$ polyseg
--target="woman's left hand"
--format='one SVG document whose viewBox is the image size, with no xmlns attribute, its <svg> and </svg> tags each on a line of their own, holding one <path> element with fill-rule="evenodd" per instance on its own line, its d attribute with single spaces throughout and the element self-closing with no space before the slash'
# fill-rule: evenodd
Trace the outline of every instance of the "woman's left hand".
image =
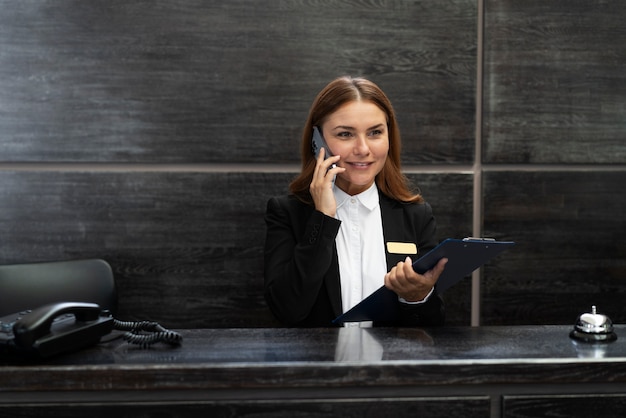
<svg viewBox="0 0 626 418">
<path fill-rule="evenodd" d="M 407 256 L 405 260 L 400 262 L 395 266 L 385 275 L 384 282 L 386 287 L 394 292 L 400 297 L 409 302 L 418 302 L 424 300 L 433 288 L 444 269 L 448 259 L 446 258 L 441 259 L 433 268 L 422 275 L 415 272 L 412 266 L 412 260 Z"/>
</svg>

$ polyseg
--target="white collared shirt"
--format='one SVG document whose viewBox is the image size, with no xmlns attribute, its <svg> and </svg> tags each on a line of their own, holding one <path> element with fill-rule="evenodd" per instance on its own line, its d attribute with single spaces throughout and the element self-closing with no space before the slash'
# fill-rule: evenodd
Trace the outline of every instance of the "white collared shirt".
<svg viewBox="0 0 626 418">
<path fill-rule="evenodd" d="M 339 264 L 343 310 L 347 311 L 382 286 L 387 269 L 382 222 L 378 190 L 375 184 L 360 194 L 350 196 L 335 186 L 334 193 L 337 204 L 336 218 L 342 221 L 336 240 Z"/>
</svg>

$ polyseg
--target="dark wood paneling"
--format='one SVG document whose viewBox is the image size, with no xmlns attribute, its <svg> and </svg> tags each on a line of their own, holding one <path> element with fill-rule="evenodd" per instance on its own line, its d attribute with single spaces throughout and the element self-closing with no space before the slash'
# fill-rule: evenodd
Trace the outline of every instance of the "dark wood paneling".
<svg viewBox="0 0 626 418">
<path fill-rule="evenodd" d="M 626 396 L 622 394 L 594 394 L 591 386 L 588 394 L 584 395 L 516 396 L 503 396 L 503 418 L 534 418 L 546 415 L 549 410 L 549 416 L 554 418 L 591 417 L 620 418 L 626 415 Z"/>
<path fill-rule="evenodd" d="M 587 172 L 488 172 L 484 175 L 485 185 L 485 235 L 518 242 L 515 247 L 499 256 L 497 260 L 486 267 L 482 298 L 483 324 L 573 324 L 579 314 L 590 311 L 592 305 L 597 305 L 599 311 L 611 317 L 614 322 L 622 323 L 626 321 L 624 302 L 626 295 L 626 219 L 624 215 L 626 196 L 623 192 L 626 171 L 591 171 Z"/>
<path fill-rule="evenodd" d="M 412 183 L 419 186 L 425 199 L 431 204 L 438 227 L 438 237 L 440 241 L 446 238 L 461 238 L 472 235 L 472 210 L 473 176 L 470 174 L 431 173 L 427 174 L 413 174 L 408 176 Z M 471 325 L 471 279 L 468 277 L 449 289 L 442 295 L 445 301 L 447 325 Z"/>
<path fill-rule="evenodd" d="M 620 2 L 597 0 L 524 1 L 510 0 L 487 0 L 485 17 L 484 150 L 483 162 L 495 163 L 624 163 L 626 148 L 625 102 L 626 92 L 626 44 L 623 40 L 626 36 L 626 10 Z"/>
<path fill-rule="evenodd" d="M 1 0 L 0 28 L 0 123 L 3 146 L 1 161 L 195 162 L 296 162 L 300 131 L 313 98 L 328 81 L 342 74 L 365 75 L 380 84 L 395 104 L 406 140 L 405 162 L 467 162 L 473 159 L 476 6 L 473 0 L 420 1 L 386 0 L 379 1 L 321 2 L 298 0 L 259 2 L 245 0 L 219 1 L 112 1 L 88 2 L 72 0 L 47 1 L 29 0 L 17 2 Z"/>
<path fill-rule="evenodd" d="M 489 415 L 490 402 L 488 397 L 440 397 L 442 398 L 392 399 L 362 399 L 358 398 L 346 399 L 289 400 L 257 401 L 225 401 L 203 402 L 117 403 L 113 405 L 78 403 L 29 406 L 0 406 L 0 415 L 17 418 L 26 417 L 54 417 L 63 416 L 68 418 L 89 416 L 107 418 L 114 416 L 122 418 L 149 417 L 156 416 L 166 418 L 182 417 L 186 418 L 199 417 L 278 417 L 291 418 L 340 416 L 350 418 L 394 416 L 399 418 L 420 416 L 425 418 L 446 416 L 453 417 L 483 418 Z"/>
<path fill-rule="evenodd" d="M 8 264 L 96 257 L 107 260 L 114 270 L 119 293 L 119 319 L 154 319 L 170 327 L 251 327 L 276 325 L 263 300 L 262 256 L 265 233 L 264 215 L 266 202 L 271 195 L 284 193 L 293 173 L 244 173 L 158 172 L 142 171 L 94 172 L 0 171 L 0 229 L 2 233 L 0 264 Z M 465 234 L 471 224 L 470 205 L 471 177 L 464 175 L 411 174 L 433 206 L 444 237 Z M 467 289 L 461 285 L 448 294 L 450 324 L 464 323 L 469 314 Z"/>
<path fill-rule="evenodd" d="M 120 304 L 118 314 L 121 319 L 158 319 L 171 326 L 253 326 L 272 322 L 262 297 L 262 247 L 264 239 L 263 213 L 268 195 L 280 193 L 291 176 L 287 175 L 236 173 L 171 173 L 130 172 L 3 172 L 0 177 L 3 244 L 0 253 L 3 263 L 98 257 L 107 260 L 113 267 L 119 291 Z"/>
</svg>

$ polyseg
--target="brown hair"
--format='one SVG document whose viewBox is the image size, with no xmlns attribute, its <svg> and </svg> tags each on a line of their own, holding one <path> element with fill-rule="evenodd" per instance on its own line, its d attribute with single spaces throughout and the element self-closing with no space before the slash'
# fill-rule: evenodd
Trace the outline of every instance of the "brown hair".
<svg viewBox="0 0 626 418">
<path fill-rule="evenodd" d="M 301 173 L 290 183 L 289 190 L 298 198 L 309 205 L 313 202 L 309 190 L 315 167 L 316 161 L 311 149 L 312 133 L 314 126 L 321 126 L 327 117 L 347 102 L 360 100 L 374 103 L 386 114 L 388 127 L 389 143 L 389 149 L 385 165 L 375 179 L 378 189 L 384 194 L 394 199 L 404 202 L 423 202 L 422 196 L 411 191 L 408 186 L 408 180 L 401 171 L 401 163 L 400 156 L 401 142 L 399 130 L 394 110 L 390 101 L 381 89 L 374 83 L 366 79 L 344 76 L 331 81 L 317 96 L 312 105 L 302 134 L 301 149 Z"/>
</svg>

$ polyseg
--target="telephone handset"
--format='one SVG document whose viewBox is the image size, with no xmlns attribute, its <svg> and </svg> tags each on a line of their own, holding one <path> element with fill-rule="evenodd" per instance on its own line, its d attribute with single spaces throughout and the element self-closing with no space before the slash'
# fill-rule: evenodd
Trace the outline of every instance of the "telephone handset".
<svg viewBox="0 0 626 418">
<path fill-rule="evenodd" d="M 316 158 L 318 157 L 320 152 L 321 148 L 325 148 L 325 160 L 333 155 L 330 150 L 323 137 L 318 127 L 316 125 L 313 129 L 312 144 L 312 151 Z M 337 164 L 332 164 L 330 168 L 335 168 Z"/>
<path fill-rule="evenodd" d="M 102 336 L 109 334 L 114 329 L 114 320 L 112 316 L 105 314 L 97 304 L 77 302 L 65 302 L 46 305 L 36 309 L 17 313 L 0 318 L 0 343 L 11 346 L 19 351 L 33 352 L 43 357 L 54 355 L 63 352 L 72 351 L 92 345 L 97 344 Z"/>
</svg>

